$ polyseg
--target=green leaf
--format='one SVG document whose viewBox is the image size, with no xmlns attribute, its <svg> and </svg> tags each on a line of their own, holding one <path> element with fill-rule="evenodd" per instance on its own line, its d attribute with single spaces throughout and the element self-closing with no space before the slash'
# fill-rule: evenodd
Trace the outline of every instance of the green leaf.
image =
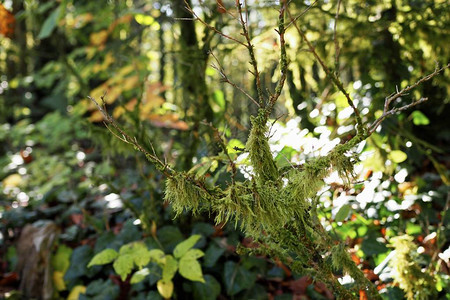
<svg viewBox="0 0 450 300">
<path fill-rule="evenodd" d="M 73 250 L 65 245 L 60 245 L 55 255 L 51 258 L 53 268 L 55 271 L 59 271 L 63 273 L 63 274 L 66 272 L 70 265 L 70 257 L 73 251 Z"/>
<path fill-rule="evenodd" d="M 412 113 L 413 123 L 418 126 L 423 125 L 427 125 L 431 122 L 430 121 L 427 116 L 420 111 L 418 110 L 417 110 Z"/>
<path fill-rule="evenodd" d="M 110 263 L 116 259 L 118 255 L 118 253 L 113 249 L 106 249 L 102 251 L 94 256 L 91 260 L 88 265 L 88 267 L 90 267 L 94 265 L 102 265 Z"/>
<path fill-rule="evenodd" d="M 220 294 L 221 290 L 221 288 L 220 284 L 213 276 L 209 275 L 204 275 L 205 283 L 195 282 L 193 284 L 193 298 L 199 300 L 216 300 Z"/>
<path fill-rule="evenodd" d="M 154 249 L 149 251 L 149 256 L 151 260 L 153 260 L 159 264 L 161 264 L 165 262 L 165 254 L 162 250 L 156 249 Z"/>
<path fill-rule="evenodd" d="M 213 267 L 216 263 L 218 259 L 222 256 L 225 251 L 225 249 L 213 243 L 208 248 L 205 253 L 204 261 L 203 265 L 206 267 Z"/>
<path fill-rule="evenodd" d="M 204 256 L 204 252 L 199 249 L 191 249 L 182 256 L 182 259 L 197 259 Z"/>
<path fill-rule="evenodd" d="M 173 282 L 172 281 L 168 281 L 160 280 L 157 283 L 157 289 L 161 296 L 166 299 L 170 298 L 172 296 L 174 288 Z"/>
<path fill-rule="evenodd" d="M 241 291 L 246 289 L 250 289 L 254 284 L 256 280 L 256 274 L 246 269 L 234 262 L 230 261 L 225 263 L 223 278 L 228 296 L 233 296 Z"/>
<path fill-rule="evenodd" d="M 240 140 L 236 139 L 232 139 L 228 141 L 227 146 L 227 151 L 230 153 L 236 153 L 240 151 L 234 149 L 236 148 L 234 147 L 238 148 L 245 148 L 245 146 Z"/>
<path fill-rule="evenodd" d="M 165 281 L 169 281 L 173 278 L 175 274 L 178 269 L 178 262 L 173 256 L 169 255 L 167 255 L 165 261 L 164 267 L 163 268 L 162 279 Z"/>
<path fill-rule="evenodd" d="M 50 36 L 56 26 L 59 19 L 61 10 L 61 6 L 58 6 L 49 16 L 45 21 L 39 33 L 37 38 L 40 39 L 44 39 Z"/>
<path fill-rule="evenodd" d="M 134 262 L 138 268 L 141 268 L 147 265 L 150 261 L 150 251 L 149 251 L 144 243 L 134 243 L 133 251 L 132 254 Z"/>
<path fill-rule="evenodd" d="M 337 213 L 335 217 L 335 221 L 337 222 L 341 222 L 345 220 L 347 217 L 350 211 L 350 206 L 349 204 L 345 204 L 344 206 L 343 204 Z"/>
<path fill-rule="evenodd" d="M 392 150 L 388 155 L 389 159 L 390 159 L 395 163 L 400 163 L 406 160 L 407 158 L 407 154 L 402 151 L 398 150 Z"/>
<path fill-rule="evenodd" d="M 150 274 L 150 270 L 147 268 L 143 268 L 143 269 L 138 271 L 133 274 L 130 280 L 131 285 L 132 284 L 135 284 L 140 282 L 145 279 L 145 277 L 149 275 Z"/>
<path fill-rule="evenodd" d="M 216 114 L 225 110 L 225 100 L 224 93 L 220 90 L 215 90 L 213 94 L 212 100 L 210 104 L 212 109 Z"/>
<path fill-rule="evenodd" d="M 194 246 L 201 237 L 201 235 L 193 235 L 190 237 L 176 246 L 173 252 L 174 256 L 178 259 L 183 256 L 186 252 Z"/>
<path fill-rule="evenodd" d="M 203 282 L 204 284 L 205 281 L 203 277 L 201 266 L 199 262 L 195 259 L 182 257 L 180 260 L 179 265 L 179 271 L 180 273 L 183 277 L 192 281 L 196 281 Z"/>
<path fill-rule="evenodd" d="M 113 267 L 116 273 L 120 276 L 121 276 L 122 281 L 124 281 L 128 275 L 129 274 L 130 274 L 133 268 L 133 259 L 132 255 L 128 254 L 124 254 L 126 255 L 120 255 L 114 262 Z"/>
</svg>

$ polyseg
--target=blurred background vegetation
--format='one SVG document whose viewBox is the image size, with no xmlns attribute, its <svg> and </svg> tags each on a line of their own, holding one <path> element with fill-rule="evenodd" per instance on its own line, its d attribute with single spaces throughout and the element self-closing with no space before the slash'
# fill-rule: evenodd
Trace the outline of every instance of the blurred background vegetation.
<svg viewBox="0 0 450 300">
<path fill-rule="evenodd" d="M 219 153 L 212 128 L 202 122 L 211 122 L 227 140 L 232 156 L 237 160 L 241 178 L 251 176 L 246 156 L 232 147 L 243 147 L 248 133 L 250 116 L 258 109 L 243 93 L 224 82 L 218 69 L 223 68 L 228 78 L 252 95 L 256 95 L 254 77 L 248 72 L 249 60 L 246 49 L 193 21 L 181 0 L 73 1 L 5 0 L 0 3 L 0 231 L 0 297 L 11 299 L 31 298 L 54 299 L 161 299 L 164 295 L 156 284 L 161 275 L 156 270 L 136 284 L 116 274 L 110 265 L 86 267 L 94 255 L 107 248 L 119 249 L 129 242 L 142 241 L 151 249 L 156 248 L 170 254 L 176 245 L 195 234 L 202 235 L 196 246 L 206 254 L 200 261 L 205 283 L 188 280 L 178 274 L 174 277 L 173 299 L 334 299 L 325 285 L 298 274 L 292 274 L 287 266 L 264 257 L 249 257 L 236 255 L 236 245 L 253 246 L 233 224 L 214 224 L 214 216 L 183 214 L 175 219 L 169 204 L 163 202 L 164 178 L 141 154 L 112 136 L 102 124 L 103 117 L 87 99 L 88 94 L 97 99 L 106 94 L 107 109 L 137 140 L 163 157 L 175 168 L 206 176 L 211 183 L 226 185 L 228 164 Z M 377 132 L 355 150 L 360 159 L 355 182 L 349 189 L 333 174 L 319 195 L 322 221 L 349 245 L 353 259 L 386 299 L 418 299 L 416 295 L 434 295 L 435 299 L 449 299 L 450 219 L 448 214 L 450 174 L 449 79 L 448 70 L 419 87 L 396 104 L 407 103 L 422 96 L 430 98 L 428 102 L 386 120 Z M 318 1 L 297 21 L 328 66 L 336 69 L 366 121 L 371 122 L 381 114 L 385 97 L 432 72 L 437 64 L 444 65 L 450 61 L 450 8 L 446 0 L 404 0 L 358 1 L 349 0 L 340 2 L 340 13 L 336 21 L 337 1 Z M 286 34 L 289 65 L 287 84 L 273 114 L 270 143 L 278 165 L 287 166 L 318 156 L 351 137 L 355 131 L 346 99 L 333 87 L 299 35 L 291 26 Z M 247 1 L 247 16 L 264 89 L 273 89 L 277 78 L 279 46 L 275 29 L 277 16 L 275 1 Z M 239 23 L 230 15 L 236 15 L 234 1 L 191 1 L 194 11 L 207 22 L 229 35 L 239 37 Z M 290 11 L 294 17 L 303 12 L 313 1 L 291 1 Z M 417 277 L 399 275 L 411 262 L 420 271 Z M 411 287 L 407 282 L 417 282 L 425 273 L 430 282 Z M 339 61 L 335 60 L 336 40 L 339 44 Z M 342 283 L 350 283 L 343 273 Z"/>
</svg>

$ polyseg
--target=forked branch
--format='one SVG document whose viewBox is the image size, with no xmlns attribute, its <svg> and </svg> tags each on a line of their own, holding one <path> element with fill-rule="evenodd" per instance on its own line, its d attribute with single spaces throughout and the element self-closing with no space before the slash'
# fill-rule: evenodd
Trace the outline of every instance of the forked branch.
<svg viewBox="0 0 450 300">
<path fill-rule="evenodd" d="M 423 97 L 418 100 L 403 106 L 390 109 L 390 106 L 393 101 L 405 95 L 410 91 L 424 82 L 430 80 L 441 72 L 450 67 L 450 63 L 440 68 L 437 66 L 433 72 L 421 78 L 415 83 L 411 85 L 406 87 L 403 89 L 392 94 L 388 97 L 386 97 L 384 105 L 383 112 L 382 116 L 377 119 L 370 127 L 368 130 L 368 135 L 371 135 L 383 121 L 383 120 L 392 115 L 398 112 L 406 110 L 412 107 L 422 103 L 428 100 L 429 98 Z"/>
</svg>

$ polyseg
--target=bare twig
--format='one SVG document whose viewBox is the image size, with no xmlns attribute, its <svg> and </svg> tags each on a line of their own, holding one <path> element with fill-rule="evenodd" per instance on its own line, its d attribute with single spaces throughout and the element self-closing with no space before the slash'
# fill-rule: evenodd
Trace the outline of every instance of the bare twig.
<svg viewBox="0 0 450 300">
<path fill-rule="evenodd" d="M 302 12 L 294 18 L 292 18 L 288 24 L 285 27 L 286 30 L 294 23 L 305 14 L 319 1 L 317 0 L 311 4 Z"/>
<path fill-rule="evenodd" d="M 253 72 L 249 72 L 255 76 L 258 99 L 260 106 L 264 106 L 263 94 L 261 86 L 260 74 L 258 68 L 256 58 L 254 52 L 254 47 L 251 41 L 248 28 L 248 23 L 244 19 L 243 14 L 242 7 L 241 3 L 237 0 L 236 5 L 239 13 L 241 26 L 243 31 L 242 34 L 246 40 L 246 44 L 243 45 L 248 49 L 250 59 L 250 63 L 253 68 Z"/>
<path fill-rule="evenodd" d="M 105 125 L 110 132 L 117 138 L 123 142 L 129 144 L 133 145 L 136 149 L 144 154 L 148 160 L 155 164 L 155 165 L 164 175 L 168 177 L 172 177 L 173 170 L 166 164 L 161 161 L 155 154 L 152 154 L 137 142 L 136 138 L 133 138 L 124 131 L 107 112 L 104 99 L 105 95 L 101 97 L 102 102 L 102 106 L 93 98 L 89 96 L 88 97 L 96 106 L 103 116 L 105 121 Z"/>
<path fill-rule="evenodd" d="M 242 88 L 241 87 L 237 85 L 229 79 L 219 61 L 215 55 L 211 52 L 210 53 L 213 57 L 217 63 L 217 66 L 213 64 L 211 64 L 211 67 L 217 71 L 220 75 L 222 77 L 222 81 L 227 83 L 231 85 L 233 87 L 240 91 L 244 94 L 259 107 L 261 107 L 259 103 L 249 94 Z"/>
<path fill-rule="evenodd" d="M 429 99 L 424 97 L 418 100 L 404 106 L 396 108 L 390 109 L 390 104 L 395 100 L 402 96 L 406 95 L 410 91 L 422 83 L 429 80 L 438 74 L 442 71 L 450 67 L 450 63 L 440 68 L 437 66 L 433 72 L 421 78 L 415 83 L 410 86 L 408 86 L 401 90 L 391 95 L 385 99 L 385 102 L 382 116 L 377 119 L 370 127 L 368 131 L 368 135 L 372 134 L 382 122 L 385 119 L 389 116 L 394 114 L 398 112 L 406 110 L 414 106 L 423 103 Z"/>
<path fill-rule="evenodd" d="M 339 76 L 339 70 L 340 68 L 339 63 L 339 59 L 340 49 L 339 42 L 337 36 L 337 25 L 338 21 L 339 13 L 340 8 L 341 0 L 338 0 L 337 5 L 336 14 L 334 24 L 334 35 L 335 55 L 335 70 L 336 76 Z"/>
<path fill-rule="evenodd" d="M 204 21 L 202 18 L 200 18 L 190 6 L 186 0 L 184 0 L 186 7 L 187 10 L 194 16 L 193 20 L 199 21 L 202 24 L 208 28 L 212 30 L 223 37 L 230 40 L 235 42 L 243 46 L 247 47 L 247 45 L 241 41 L 235 38 L 224 33 L 213 26 Z"/>
<path fill-rule="evenodd" d="M 352 108 L 355 114 L 357 125 L 358 130 L 361 131 L 363 130 L 363 126 L 362 121 L 359 110 L 357 108 L 354 104 L 349 94 L 344 87 L 342 82 L 340 80 L 336 75 L 336 73 L 330 71 L 330 70 L 323 61 L 317 53 L 314 47 L 306 36 L 306 34 L 301 30 L 296 22 L 293 22 L 294 27 L 295 27 L 299 34 L 307 44 L 309 49 L 323 69 L 327 76 L 334 84 L 338 89 L 346 98 L 348 103 Z M 291 20 L 293 19 L 288 9 L 288 13 Z"/>
</svg>

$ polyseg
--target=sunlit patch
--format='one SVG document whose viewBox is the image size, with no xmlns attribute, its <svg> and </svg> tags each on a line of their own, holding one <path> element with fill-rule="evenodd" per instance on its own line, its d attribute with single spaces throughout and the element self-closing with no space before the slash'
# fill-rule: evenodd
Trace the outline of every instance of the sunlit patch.
<svg viewBox="0 0 450 300">
<path fill-rule="evenodd" d="M 107 203 L 107 207 L 112 209 L 116 208 L 120 208 L 123 207 L 123 203 L 119 195 L 114 193 L 110 193 L 104 197 L 104 199 Z"/>
</svg>

